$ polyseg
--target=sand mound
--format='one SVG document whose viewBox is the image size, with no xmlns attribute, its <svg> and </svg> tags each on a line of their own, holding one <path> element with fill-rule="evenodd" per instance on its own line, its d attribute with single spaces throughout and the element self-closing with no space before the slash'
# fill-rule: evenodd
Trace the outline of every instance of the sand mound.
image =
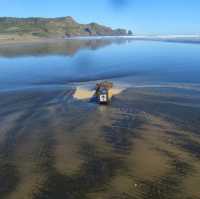
<svg viewBox="0 0 200 199">
<path fill-rule="evenodd" d="M 112 93 L 112 95 L 115 95 L 119 94 L 124 90 L 126 89 L 124 88 L 113 88 L 111 89 L 110 89 Z"/>
<path fill-rule="evenodd" d="M 80 100 L 92 98 L 92 97 L 95 93 L 95 90 L 90 90 L 86 88 L 82 87 L 77 87 L 75 92 L 73 96 L 74 98 Z"/>
<path fill-rule="evenodd" d="M 89 99 L 93 97 L 95 93 L 95 90 L 91 90 L 87 88 L 83 87 L 77 87 L 75 92 L 73 96 L 76 99 L 80 100 Z M 120 93 L 125 89 L 123 88 L 114 88 L 110 89 L 110 90 L 112 94 L 112 95 L 116 95 Z"/>
</svg>

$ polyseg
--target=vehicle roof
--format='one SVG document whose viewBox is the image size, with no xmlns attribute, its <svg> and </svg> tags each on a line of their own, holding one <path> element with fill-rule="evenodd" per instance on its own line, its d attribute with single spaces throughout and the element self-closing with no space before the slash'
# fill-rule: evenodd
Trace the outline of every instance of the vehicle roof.
<svg viewBox="0 0 200 199">
<path fill-rule="evenodd" d="M 101 93 L 99 94 L 107 94 L 108 93 L 108 89 L 104 88 L 100 88 L 99 92 Z"/>
</svg>

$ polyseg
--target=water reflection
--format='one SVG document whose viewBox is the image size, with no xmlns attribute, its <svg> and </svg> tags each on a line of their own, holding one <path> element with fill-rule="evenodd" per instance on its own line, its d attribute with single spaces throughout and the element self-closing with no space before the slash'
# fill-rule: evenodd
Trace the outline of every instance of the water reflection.
<svg viewBox="0 0 200 199">
<path fill-rule="evenodd" d="M 200 46 L 191 44 L 179 43 L 173 43 L 154 41 L 144 41 L 127 38 L 80 38 L 82 39 L 60 40 L 40 43 L 24 44 L 12 44 L 0 47 L 0 89 L 8 86 L 29 86 L 33 84 L 41 85 L 54 84 L 65 84 L 71 82 L 85 82 L 95 80 L 109 79 L 116 80 L 121 83 L 135 84 L 136 82 L 146 84 L 177 83 L 199 83 L 200 61 L 199 52 L 200 54 Z"/>
<path fill-rule="evenodd" d="M 115 38 L 111 39 L 100 39 L 102 38 L 97 39 L 93 38 L 95 39 L 75 39 L 61 40 L 57 40 L 46 42 L 39 43 L 23 44 L 9 44 L 5 46 L 0 46 L 0 56 L 2 57 L 6 57 L 10 58 L 14 57 L 31 56 L 44 56 L 55 55 L 72 56 L 79 52 L 81 49 L 85 49 L 96 50 L 103 47 L 110 45 L 113 43 L 118 44 L 123 44 L 132 40 L 130 39 Z"/>
</svg>

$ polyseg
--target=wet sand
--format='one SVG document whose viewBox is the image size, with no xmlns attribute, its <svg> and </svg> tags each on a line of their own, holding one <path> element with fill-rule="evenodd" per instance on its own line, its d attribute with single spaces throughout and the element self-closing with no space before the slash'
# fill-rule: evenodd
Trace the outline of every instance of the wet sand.
<svg viewBox="0 0 200 199">
<path fill-rule="evenodd" d="M 62 37 L 58 38 L 54 37 L 56 38 L 35 37 L 37 36 L 25 35 L 25 34 L 22 36 L 17 35 L 13 34 L 14 35 L 0 35 L 0 46 L 12 45 L 13 44 L 15 45 L 20 44 L 18 45 L 23 44 L 27 44 L 40 43 L 49 42 L 53 42 L 55 43 L 57 41 L 64 41 L 64 39 Z"/>
<path fill-rule="evenodd" d="M 189 91 L 183 88 L 129 88 L 114 96 L 111 106 L 102 106 L 83 100 L 73 99 L 74 89 L 32 91 L 13 91 L 0 93 L 0 185 L 0 198 L 5 199 L 80 199 L 178 199 L 196 199 L 200 197 L 199 185 L 200 181 L 200 91 Z"/>
</svg>

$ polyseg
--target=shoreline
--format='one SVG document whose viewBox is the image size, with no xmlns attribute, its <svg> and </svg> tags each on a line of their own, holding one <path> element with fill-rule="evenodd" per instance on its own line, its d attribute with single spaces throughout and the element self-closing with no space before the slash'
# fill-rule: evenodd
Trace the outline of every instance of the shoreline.
<svg viewBox="0 0 200 199">
<path fill-rule="evenodd" d="M 24 37 L 26 38 L 20 37 L 22 38 L 15 38 L 1 39 L 0 37 L 0 48 L 1 46 L 12 45 L 16 45 L 20 44 L 18 45 L 28 44 L 43 43 L 47 43 L 62 42 L 66 39 L 62 38 L 44 38 L 28 37 Z"/>
<path fill-rule="evenodd" d="M 131 36 L 81 36 L 63 37 L 36 37 L 27 35 L 23 36 L 13 35 L 0 35 L 0 46 L 4 45 L 19 44 L 23 44 L 40 43 L 44 43 L 49 42 L 47 43 L 61 42 L 69 40 L 91 40 L 112 39 L 133 39 L 133 37 Z"/>
<path fill-rule="evenodd" d="M 44 43 L 46 42 L 51 43 L 59 41 L 76 40 L 92 40 L 111 39 L 129 39 L 133 40 L 152 41 L 171 42 L 191 43 L 200 43 L 200 35 L 168 35 L 164 36 L 160 35 L 156 36 L 145 36 L 141 35 L 125 36 L 100 36 L 82 36 L 62 37 L 43 37 L 45 38 L 40 37 L 36 37 L 28 35 L 21 36 L 15 35 L 0 35 L 0 46 L 6 45 L 17 44 L 23 44 L 40 43 Z"/>
<path fill-rule="evenodd" d="M 91 81 L 90 81 L 82 83 L 83 82 L 77 82 L 71 83 L 71 82 L 60 84 L 50 84 L 36 85 L 38 84 L 22 85 L 15 86 L 13 85 L 0 87 L 0 93 L 5 92 L 22 91 L 41 90 L 51 90 L 69 88 L 74 88 L 81 92 L 87 91 L 90 96 L 93 91 L 94 93 L 94 86 L 100 81 L 104 81 L 104 79 L 101 80 Z M 126 84 L 123 82 L 114 81 L 110 80 L 115 83 L 114 84 L 116 89 L 119 90 L 123 90 L 121 91 L 131 88 L 135 89 L 152 88 L 158 88 L 162 89 L 163 88 L 180 89 L 191 90 L 195 91 L 200 92 L 200 84 L 198 83 L 161 83 L 156 84 L 138 83 L 134 85 L 133 85 L 129 83 Z"/>
</svg>

